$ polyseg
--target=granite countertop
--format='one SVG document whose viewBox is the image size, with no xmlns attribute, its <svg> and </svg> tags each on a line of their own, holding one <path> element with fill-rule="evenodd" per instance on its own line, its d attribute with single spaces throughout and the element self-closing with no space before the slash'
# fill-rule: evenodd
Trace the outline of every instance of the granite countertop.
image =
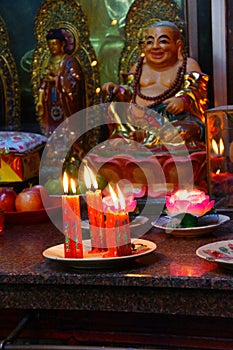
<svg viewBox="0 0 233 350">
<path fill-rule="evenodd" d="M 132 262 L 126 261 L 122 266 L 100 269 L 76 269 L 58 262 L 49 260 L 43 257 L 42 253 L 46 248 L 63 243 L 63 235 L 50 221 L 33 224 L 14 224 L 12 219 L 12 223 L 8 223 L 0 236 L 0 308 L 39 309 L 50 309 L 120 311 L 218 316 L 233 317 L 233 271 L 224 269 L 216 264 L 199 258 L 195 253 L 196 249 L 205 244 L 222 240 L 233 239 L 233 222 L 229 221 L 218 227 L 209 235 L 193 238 L 181 238 L 166 234 L 152 227 L 142 238 L 155 242 L 157 247 L 153 253 Z"/>
</svg>

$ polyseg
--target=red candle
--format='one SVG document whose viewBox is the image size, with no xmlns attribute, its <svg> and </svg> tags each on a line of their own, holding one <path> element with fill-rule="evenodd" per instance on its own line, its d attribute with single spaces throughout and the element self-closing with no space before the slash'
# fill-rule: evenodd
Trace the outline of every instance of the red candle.
<svg viewBox="0 0 233 350">
<path fill-rule="evenodd" d="M 230 179 L 233 179 L 233 174 L 228 172 L 218 172 L 216 173 L 211 175 L 211 179 L 215 182 L 220 183 L 222 183 Z"/>
<path fill-rule="evenodd" d="M 215 172 L 219 170 L 222 171 L 224 170 L 224 157 L 218 156 L 214 157 L 211 157 L 210 162 L 211 168 L 213 172 Z"/>
<path fill-rule="evenodd" d="M 82 232 L 81 225 L 80 202 L 79 196 L 75 194 L 71 195 L 68 194 L 68 178 L 66 173 L 64 173 L 63 181 L 64 191 L 65 194 L 62 197 L 62 205 L 63 227 L 63 232 L 65 236 L 64 250 L 64 254 L 65 258 L 83 258 Z M 75 193 L 76 191 L 76 187 L 73 179 L 70 180 L 71 184 L 72 192 Z"/>
<path fill-rule="evenodd" d="M 220 196 L 225 196 L 231 193 L 231 189 L 233 184 L 233 173 L 225 172 L 218 172 L 214 174 L 211 174 L 210 181 L 211 191 L 213 195 Z"/>
<path fill-rule="evenodd" d="M 104 258 L 109 257 L 117 257 L 118 255 L 117 243 L 116 239 L 117 235 L 116 224 L 117 226 L 118 217 L 117 213 L 115 213 L 108 209 L 106 213 L 105 229 L 106 235 L 106 241 L 107 251 L 103 256 Z"/>
<path fill-rule="evenodd" d="M 131 255 L 131 238 L 130 231 L 129 218 L 128 213 L 127 213 L 123 211 L 119 213 L 119 228 L 117 234 L 118 239 L 119 237 L 118 244 L 118 255 L 121 256 Z"/>
<path fill-rule="evenodd" d="M 86 193 L 86 198 L 88 215 L 90 231 L 91 244 L 92 250 L 88 253 L 97 253 L 102 252 L 106 250 L 106 244 L 104 232 L 104 217 L 102 201 L 102 192 L 98 188 L 98 184 L 93 173 L 91 169 L 86 165 L 84 169 L 84 175 L 86 186 L 88 189 Z"/>
<path fill-rule="evenodd" d="M 131 237 L 130 232 L 129 217 L 128 212 L 125 211 L 126 206 L 126 202 L 124 198 L 123 194 L 118 186 L 117 185 L 118 197 L 121 210 L 119 213 L 119 218 L 120 222 L 119 227 L 119 239 L 120 237 L 118 250 L 120 256 L 129 255 L 131 254 Z"/>
<path fill-rule="evenodd" d="M 117 195 L 110 185 L 109 186 L 110 192 L 112 197 L 115 209 L 111 210 L 109 207 L 106 211 L 106 220 L 105 224 L 106 230 L 106 241 L 108 252 L 103 257 L 112 257 L 130 255 L 131 253 L 131 242 L 129 222 L 129 218 L 128 213 L 124 211 L 125 203 L 123 196 L 118 186 L 118 197 Z"/>
</svg>

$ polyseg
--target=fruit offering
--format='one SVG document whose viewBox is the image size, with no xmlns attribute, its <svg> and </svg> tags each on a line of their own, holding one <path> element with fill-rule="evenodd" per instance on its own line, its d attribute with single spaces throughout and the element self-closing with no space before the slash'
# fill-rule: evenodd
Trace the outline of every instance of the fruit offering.
<svg viewBox="0 0 233 350">
<path fill-rule="evenodd" d="M 1 188 L 0 191 L 0 208 L 7 212 L 18 211 L 31 211 L 43 209 L 51 205 L 51 200 L 47 191 L 44 186 L 40 185 L 35 185 L 31 187 L 25 188 L 17 194 L 13 189 L 9 187 Z"/>
<path fill-rule="evenodd" d="M 2 209 L 7 212 L 10 211 L 14 211 L 15 209 L 15 200 L 17 195 L 13 188 L 9 187 L 4 187 L 0 188 L 0 209 Z"/>
</svg>

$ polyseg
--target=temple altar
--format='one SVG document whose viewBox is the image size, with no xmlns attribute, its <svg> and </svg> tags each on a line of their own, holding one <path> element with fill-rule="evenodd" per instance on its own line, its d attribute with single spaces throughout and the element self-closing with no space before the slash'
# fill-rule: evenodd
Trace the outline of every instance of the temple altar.
<svg viewBox="0 0 233 350">
<path fill-rule="evenodd" d="M 151 0 L 39 0 L 35 2 L 28 0 L 14 1 L 14 6 L 7 0 L 2 0 L 1 12 L 0 67 L 1 104 L 0 177 L 1 186 L 12 186 L 18 191 L 35 182 L 57 181 L 56 194 L 59 204 L 47 214 L 43 209 L 38 211 L 6 213 L 4 228 L 0 235 L 0 349 L 7 350 L 92 350 L 103 349 L 116 350 L 125 349 L 222 350 L 233 349 L 233 293 L 231 257 L 225 264 L 217 263 L 212 250 L 208 259 L 199 257 L 196 250 L 205 245 L 229 240 L 231 250 L 233 242 L 233 134 L 231 126 L 233 115 L 231 102 L 233 89 L 230 83 L 226 92 L 224 88 L 225 71 L 229 81 L 232 74 L 231 64 L 232 14 L 230 0 L 217 4 L 213 1 Z M 111 144 L 100 127 L 106 122 L 105 115 L 92 113 L 91 106 L 101 106 L 101 85 L 108 81 L 116 81 L 123 86 L 130 70 L 140 57 L 146 27 L 160 20 L 175 21 L 184 37 L 184 57 L 189 55 L 195 58 L 210 79 L 208 87 L 210 107 L 226 99 L 229 106 L 210 111 L 206 141 L 201 148 L 165 148 L 160 145 L 153 150 L 126 139 L 119 145 L 116 138 Z M 82 151 L 87 163 L 103 181 L 104 185 L 125 181 L 126 185 L 132 184 L 134 198 L 137 202 L 137 210 L 129 215 L 131 220 L 138 219 L 136 228 L 130 232 L 155 247 L 150 253 L 131 258 L 127 255 L 107 263 L 89 266 L 57 259 L 47 258 L 44 252 L 64 243 L 64 235 L 61 231 L 63 210 L 60 198 L 65 192 L 61 182 L 63 156 L 62 149 L 77 130 L 86 134 L 73 164 L 70 157 L 70 177 L 74 176 L 77 186 L 75 196 L 79 193 L 78 174 Z M 84 74 L 86 108 L 80 114 L 74 129 L 70 129 L 54 138 L 44 169 L 39 169 L 42 151 L 47 141 L 35 110 L 42 70 L 49 54 L 45 33 L 52 28 L 61 28 L 69 40 L 68 50 L 81 66 Z M 165 196 L 188 184 L 218 198 L 225 205 L 220 211 L 226 219 L 198 236 L 187 235 L 178 237 L 154 223 L 164 205 Z M 23 149 L 24 143 L 16 151 L 5 145 L 7 134 L 23 133 L 39 133 L 41 141 L 33 152 Z M 90 238 L 90 224 L 82 210 L 79 214 L 83 239 Z M 104 197 L 107 193 L 107 187 L 100 188 Z M 225 39 L 230 52 L 224 52 Z M 84 201 L 86 187 L 79 198 Z M 185 103 L 189 105 L 190 100 L 183 96 Z M 220 7 L 227 15 L 221 17 Z M 214 153 L 213 139 L 218 147 Z M 215 36 L 218 27 L 221 35 Z M 179 78 L 186 72 L 180 71 Z M 146 215 L 143 210 L 148 205 Z M 55 215 L 57 220 L 50 221 Z"/>
</svg>

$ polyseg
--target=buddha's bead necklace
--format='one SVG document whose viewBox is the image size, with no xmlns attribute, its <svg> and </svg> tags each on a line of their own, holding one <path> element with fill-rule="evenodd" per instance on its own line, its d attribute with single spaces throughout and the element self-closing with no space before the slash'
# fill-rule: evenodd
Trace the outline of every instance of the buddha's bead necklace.
<svg viewBox="0 0 233 350">
<path fill-rule="evenodd" d="M 161 103 L 166 99 L 167 99 L 174 96 L 181 88 L 183 80 L 183 77 L 186 71 L 187 57 L 185 56 L 182 64 L 178 69 L 176 77 L 173 83 L 170 88 L 166 89 L 163 93 L 157 96 L 151 96 L 143 95 L 140 90 L 140 80 L 142 72 L 142 69 L 144 57 L 140 57 L 137 64 L 135 74 L 135 80 L 133 86 L 133 90 L 134 90 L 132 99 L 134 104 L 138 106 L 140 109 L 141 105 L 140 107 L 136 102 L 136 96 L 138 96 L 142 99 L 148 101 L 153 101 L 153 103 L 148 105 L 146 108 L 152 108 Z"/>
</svg>

